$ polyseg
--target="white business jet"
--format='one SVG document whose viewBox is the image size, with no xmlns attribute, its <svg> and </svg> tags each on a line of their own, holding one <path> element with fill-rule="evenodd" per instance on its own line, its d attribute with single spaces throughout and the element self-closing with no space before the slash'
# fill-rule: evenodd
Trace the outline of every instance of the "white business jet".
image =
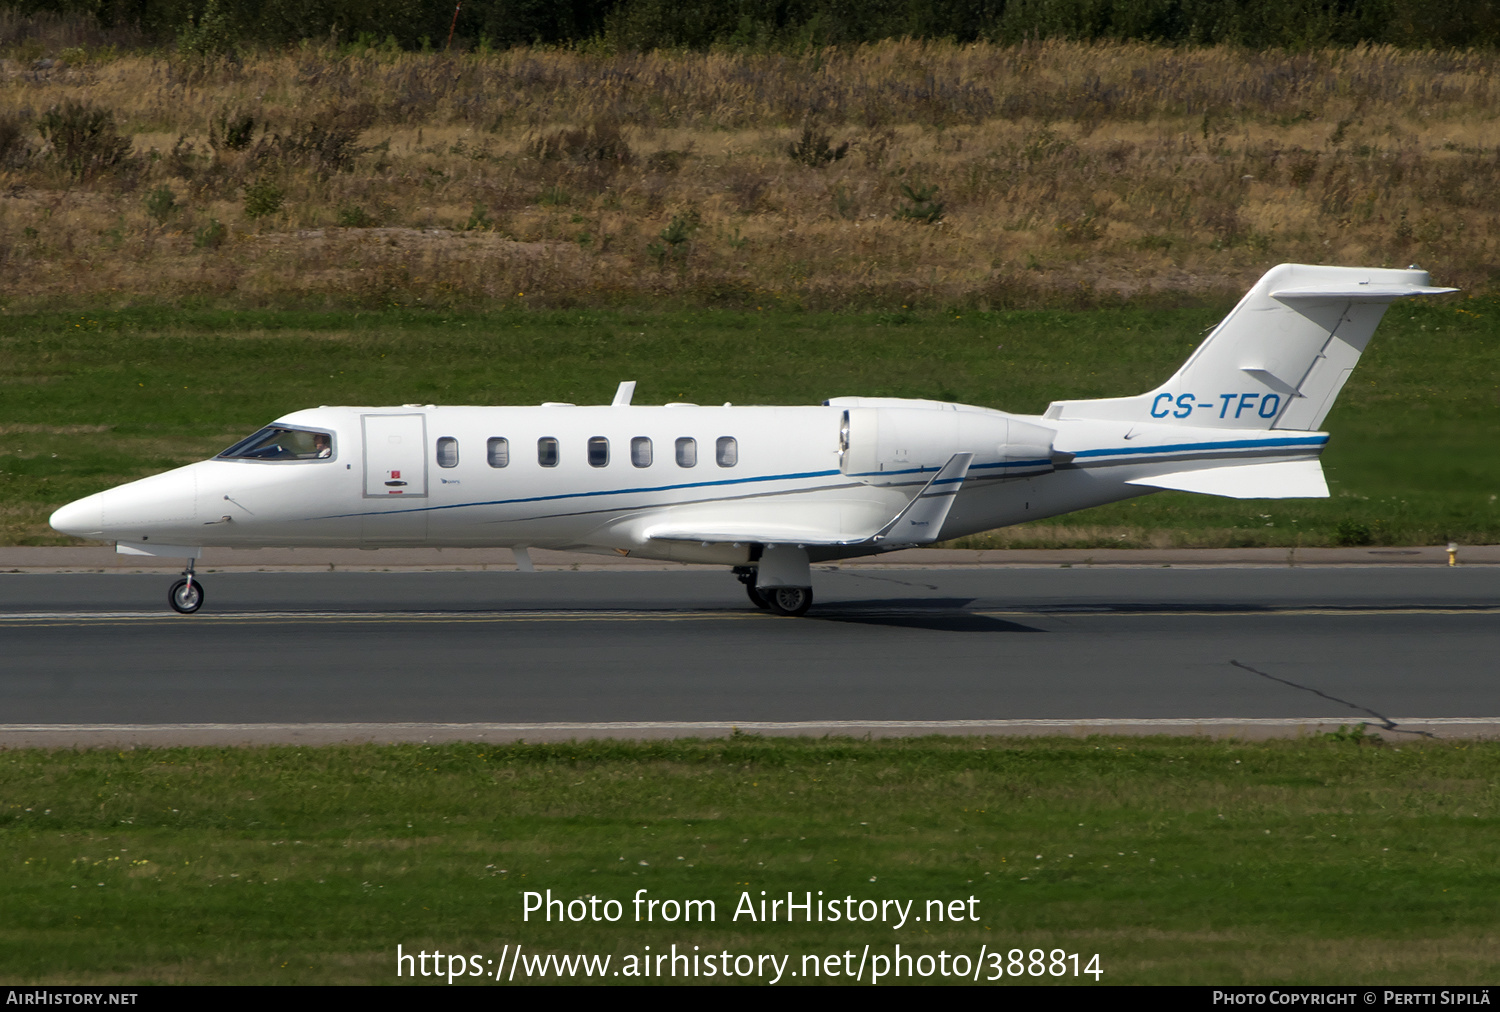
<svg viewBox="0 0 1500 1012">
<path fill-rule="evenodd" d="M 1041 416 L 917 399 L 835 397 L 816 407 L 632 406 L 633 382 L 621 383 L 612 405 L 328 407 L 293 412 L 209 459 L 81 499 L 54 512 L 51 526 L 75 537 L 113 541 L 120 553 L 187 558 L 187 568 L 168 596 L 177 612 L 197 612 L 205 598 L 192 566 L 204 547 L 512 547 L 523 570 L 531 547 L 730 566 L 746 586 L 752 603 L 783 615 L 803 615 L 812 603 L 810 564 L 932 543 L 1169 489 L 1241 498 L 1327 497 L 1319 456 L 1329 436 L 1318 429 L 1390 303 L 1399 298 L 1446 293 L 1424 271 L 1288 265 L 1269 270 L 1165 384 L 1137 397 L 1053 402 Z"/>
</svg>

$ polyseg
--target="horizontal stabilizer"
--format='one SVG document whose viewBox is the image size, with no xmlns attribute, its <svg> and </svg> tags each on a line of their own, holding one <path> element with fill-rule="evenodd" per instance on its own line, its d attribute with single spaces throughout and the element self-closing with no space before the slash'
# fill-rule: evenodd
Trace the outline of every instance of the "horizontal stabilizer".
<svg viewBox="0 0 1500 1012">
<path fill-rule="evenodd" d="M 1269 498 L 1329 497 L 1329 492 L 1320 463 L 1316 460 L 1298 460 L 1201 469 L 1131 480 L 1127 484 L 1245 499 Z"/>
<path fill-rule="evenodd" d="M 1281 301 L 1315 299 L 1334 299 L 1354 301 L 1388 302 L 1398 298 L 1452 293 L 1458 289 L 1407 284 L 1332 284 L 1297 287 L 1270 292 L 1272 298 Z"/>
</svg>

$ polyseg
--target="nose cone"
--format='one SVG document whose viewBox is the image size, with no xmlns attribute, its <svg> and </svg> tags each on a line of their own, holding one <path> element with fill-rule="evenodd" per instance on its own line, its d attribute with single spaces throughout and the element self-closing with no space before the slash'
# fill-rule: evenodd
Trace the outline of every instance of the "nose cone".
<svg viewBox="0 0 1500 1012">
<path fill-rule="evenodd" d="M 103 496 L 107 493 L 98 493 L 65 505 L 54 512 L 49 519 L 50 526 L 61 533 L 81 538 L 104 538 L 103 507 Z"/>
<path fill-rule="evenodd" d="M 106 540 L 134 540 L 171 533 L 193 532 L 196 526 L 197 473 L 194 465 L 150 477 L 93 495 L 64 506 L 52 515 L 50 522 L 54 529 L 73 536 Z"/>
</svg>

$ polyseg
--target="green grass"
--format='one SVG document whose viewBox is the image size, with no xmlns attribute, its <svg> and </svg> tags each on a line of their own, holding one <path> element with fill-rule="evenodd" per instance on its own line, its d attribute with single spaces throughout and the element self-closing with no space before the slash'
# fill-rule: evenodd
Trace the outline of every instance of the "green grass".
<svg viewBox="0 0 1500 1012">
<path fill-rule="evenodd" d="M 938 398 L 1037 413 L 1051 400 L 1142 392 L 1167 378 L 1222 312 L 1217 309 L 887 313 L 514 311 L 464 314 L 392 309 L 372 312 L 226 311 L 150 307 L 88 314 L 0 314 L 0 539 L 14 543 L 65 543 L 44 525 L 49 510 L 73 498 L 210 454 L 282 413 L 319 404 L 608 402 L 619 379 L 637 379 L 639 402 L 816 403 L 829 396 L 852 394 Z M 1004 544 L 1314 545 L 1331 543 L 1340 520 L 1363 524 L 1375 543 L 1500 543 L 1500 410 L 1500 304 L 1471 299 L 1393 309 L 1326 424 L 1334 435 L 1324 459 L 1334 496 L 1328 500 L 1245 502 L 1171 492 L 1015 529 Z"/>
<path fill-rule="evenodd" d="M 1500 867 L 1493 844 L 1500 814 L 1500 743 L 1369 742 L 1356 735 L 1249 743 L 1180 739 L 729 740 L 547 745 L 14 751 L 0 755 L 0 855 L 8 887 L 0 893 L 0 975 L 18 983 L 394 983 L 396 947 L 498 958 L 506 944 L 546 952 L 625 956 L 669 948 L 801 956 L 851 951 L 977 954 L 980 946 L 1099 953 L 1106 983 L 1486 983 L 1500 970 L 1494 912 L 1500 893 Z M 976 900 L 977 922 L 766 924 L 731 919 L 742 891 L 758 902 L 761 892 L 860 899 Z M 624 902 L 624 920 L 611 924 L 523 921 L 523 892 L 548 890 L 565 901 L 588 895 Z M 713 924 L 634 923 L 629 902 L 639 888 L 655 899 L 712 899 L 718 906 Z"/>
</svg>

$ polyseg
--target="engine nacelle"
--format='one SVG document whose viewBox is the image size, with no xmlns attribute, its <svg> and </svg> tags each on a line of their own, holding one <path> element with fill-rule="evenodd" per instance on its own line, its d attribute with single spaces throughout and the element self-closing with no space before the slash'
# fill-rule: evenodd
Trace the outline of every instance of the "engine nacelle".
<svg viewBox="0 0 1500 1012">
<path fill-rule="evenodd" d="M 834 398 L 825 403 L 845 408 L 840 434 L 841 472 L 871 485 L 910 482 L 915 474 L 937 471 L 958 451 L 975 455 L 968 474 L 976 478 L 1031 476 L 1052 471 L 1051 449 L 1055 431 L 995 410 L 943 402 L 889 398 Z"/>
</svg>

